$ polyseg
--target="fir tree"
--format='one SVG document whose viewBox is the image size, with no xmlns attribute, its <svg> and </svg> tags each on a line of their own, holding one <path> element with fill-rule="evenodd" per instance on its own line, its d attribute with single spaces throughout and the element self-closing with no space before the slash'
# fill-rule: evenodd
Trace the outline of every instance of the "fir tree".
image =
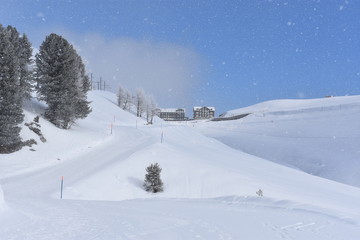
<svg viewBox="0 0 360 240">
<path fill-rule="evenodd" d="M 77 85 L 78 93 L 76 109 L 76 118 L 86 118 L 91 111 L 90 104 L 90 103 L 87 99 L 87 92 L 91 90 L 91 83 L 89 78 L 86 74 L 85 69 L 85 67 L 80 56 L 77 55 L 77 62 L 79 71 L 78 72 Z"/>
<path fill-rule="evenodd" d="M 19 124 L 23 121 L 22 98 L 22 93 L 20 85 L 20 77 L 19 44 L 19 35 L 15 28 L 9 26 L 5 29 L 0 24 L 0 100 L 0 153 L 10 153 L 19 150 L 22 146 L 20 135 L 20 129 Z"/>
<path fill-rule="evenodd" d="M 60 128 L 69 129 L 76 120 L 80 118 L 85 118 L 91 111 L 89 105 L 91 103 L 86 100 L 86 95 L 90 88 L 89 78 L 85 73 L 85 68 L 80 57 L 76 52 L 72 45 L 65 39 L 61 36 L 54 34 L 50 34 L 45 40 L 40 47 L 40 51 L 36 56 L 36 63 L 37 69 L 36 73 L 37 89 L 41 100 L 43 100 L 47 103 L 48 107 L 44 114 L 46 118 Z"/>
<path fill-rule="evenodd" d="M 158 163 L 154 163 L 156 164 L 152 164 L 146 168 L 147 173 L 145 176 L 144 184 L 143 185 L 146 191 L 153 192 L 153 193 L 162 192 L 163 190 L 163 183 L 160 177 L 161 169 Z"/>
<path fill-rule="evenodd" d="M 258 196 L 263 197 L 263 193 L 262 189 L 259 189 L 256 193 Z"/>
<path fill-rule="evenodd" d="M 34 80 L 34 76 L 32 68 L 33 61 L 31 57 L 32 57 L 32 51 L 31 44 L 25 34 L 23 34 L 19 39 L 19 46 L 20 50 L 19 51 L 20 79 L 20 83 L 22 94 L 23 100 L 30 99 L 31 97 L 32 87 Z"/>
</svg>

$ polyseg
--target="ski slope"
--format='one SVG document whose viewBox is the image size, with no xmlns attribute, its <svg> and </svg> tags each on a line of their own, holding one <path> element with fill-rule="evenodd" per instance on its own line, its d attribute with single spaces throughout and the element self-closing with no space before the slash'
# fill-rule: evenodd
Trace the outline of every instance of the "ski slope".
<svg viewBox="0 0 360 240">
<path fill-rule="evenodd" d="M 93 110 L 89 117 L 81 121 L 69 131 L 57 129 L 40 117 L 41 130 L 48 142 L 41 143 L 36 135 L 24 128 L 22 134 L 23 139 L 34 138 L 39 144 L 12 154 L 0 156 L 0 184 L 3 189 L 4 201 L 0 200 L 0 239 L 77 239 L 236 239 L 360 239 L 360 189 L 307 174 L 301 171 L 271 162 L 234 149 L 216 140 L 194 131 L 198 127 L 169 125 L 158 119 L 155 125 L 146 125 L 144 121 L 116 107 L 116 96 L 110 93 L 96 91 L 89 94 Z M 150 194 L 141 189 L 146 166 L 157 161 L 162 168 L 162 176 L 165 192 L 158 194 Z M 27 106 L 25 122 L 31 121 L 35 116 L 43 111 L 44 105 L 34 101 Z M 60 179 L 64 175 L 63 199 L 60 199 Z M 258 197 L 255 192 L 261 188 L 264 192 L 264 197 Z"/>
<path fill-rule="evenodd" d="M 203 122 L 195 125 L 196 129 L 208 136 L 213 137 L 234 148 L 284 165 L 299 169 L 308 173 L 355 186 L 360 187 L 360 149 L 359 145 L 360 139 L 360 96 L 350 96 L 303 100 L 279 100 L 266 102 L 245 108 L 230 111 L 224 116 L 232 116 L 245 113 L 252 113 L 241 120 L 217 122 Z"/>
</svg>

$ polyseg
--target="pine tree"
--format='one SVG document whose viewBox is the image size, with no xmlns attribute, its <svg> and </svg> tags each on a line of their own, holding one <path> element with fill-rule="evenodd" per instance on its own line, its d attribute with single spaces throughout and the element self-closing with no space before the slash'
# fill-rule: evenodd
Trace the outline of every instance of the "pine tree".
<svg viewBox="0 0 360 240">
<path fill-rule="evenodd" d="M 48 107 L 45 112 L 45 117 L 50 121 L 60 128 L 69 129 L 76 120 L 80 118 L 85 118 L 91 111 L 89 104 L 91 103 L 86 100 L 86 95 L 90 88 L 89 78 L 85 73 L 85 68 L 80 56 L 76 52 L 72 45 L 65 39 L 61 36 L 54 34 L 50 34 L 45 40 L 40 47 L 40 51 L 36 56 L 36 63 L 37 69 L 36 73 L 37 89 L 41 100 L 43 100 L 47 103 Z"/>
<path fill-rule="evenodd" d="M 15 28 L 9 26 L 5 29 L 0 24 L 0 100 L 0 153 L 10 153 L 19 150 L 22 146 L 20 135 L 21 128 L 19 126 L 24 117 L 22 107 L 22 93 L 20 85 L 20 77 L 19 44 L 19 35 Z"/>
<path fill-rule="evenodd" d="M 144 184 L 143 185 L 146 191 L 153 192 L 153 193 L 162 192 L 163 190 L 163 183 L 160 177 L 161 169 L 158 163 L 154 163 L 156 164 L 152 164 L 146 168 L 147 173 L 145 176 Z"/>
<path fill-rule="evenodd" d="M 25 34 L 21 36 L 15 27 L 11 26 L 7 26 L 6 30 L 9 32 L 10 41 L 14 48 L 14 53 L 18 60 L 18 65 L 16 66 L 19 76 L 19 82 L 21 89 L 21 96 L 23 100 L 32 98 L 31 97 L 33 78 L 33 71 L 31 67 L 33 63 L 32 56 L 32 51 L 31 44 Z"/>
<path fill-rule="evenodd" d="M 25 34 L 23 34 L 19 39 L 19 49 L 20 47 L 19 53 L 20 75 L 20 85 L 21 87 L 23 100 L 32 98 L 31 97 L 32 87 L 34 80 L 34 76 L 32 68 L 33 61 L 31 57 L 32 57 L 32 51 L 31 44 Z"/>
<path fill-rule="evenodd" d="M 87 99 L 87 92 L 91 90 L 91 83 L 89 78 L 86 74 L 85 69 L 85 67 L 80 56 L 77 55 L 77 62 L 79 70 L 79 74 L 77 80 L 78 95 L 76 109 L 76 118 L 86 118 L 91 111 L 90 104 L 90 103 Z"/>
<path fill-rule="evenodd" d="M 263 197 L 263 193 L 262 189 L 259 189 L 256 193 L 258 196 Z"/>
</svg>

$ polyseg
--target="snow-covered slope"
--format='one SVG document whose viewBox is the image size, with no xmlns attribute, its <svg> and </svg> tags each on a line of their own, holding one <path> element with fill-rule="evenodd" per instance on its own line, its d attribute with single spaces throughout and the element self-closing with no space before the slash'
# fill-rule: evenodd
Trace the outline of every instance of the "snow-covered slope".
<svg viewBox="0 0 360 240">
<path fill-rule="evenodd" d="M 0 156 L 0 183 L 3 188 L 7 209 L 0 213 L 0 239 L 165 239 L 354 239 L 360 238 L 360 189 L 321 178 L 244 153 L 194 131 L 198 126 L 173 126 L 161 121 L 152 126 L 117 107 L 115 95 L 107 92 L 91 92 L 89 97 L 92 102 L 93 111 L 88 118 L 80 121 L 69 131 L 59 130 L 40 117 L 41 130 L 48 142 L 42 143 L 37 135 L 24 128 L 22 134 L 24 139 L 34 138 L 39 144 L 12 154 Z M 146 166 L 157 161 L 162 168 L 162 178 L 165 184 L 163 193 L 151 194 L 144 191 L 142 187 Z M 27 106 L 26 121 L 32 121 L 35 116 L 43 111 L 43 106 L 35 101 Z M 60 176 L 64 176 L 63 200 L 60 200 Z M 255 192 L 261 188 L 265 197 L 258 197 Z"/>
<path fill-rule="evenodd" d="M 211 122 L 196 124 L 196 129 L 208 136 L 214 137 L 232 147 L 257 156 L 285 165 L 300 169 L 308 173 L 356 186 L 360 186 L 360 144 L 360 96 L 349 96 L 307 100 L 282 100 L 266 102 L 245 108 L 229 111 L 225 116 L 231 116 L 246 113 L 252 113 L 245 118 L 234 121 Z"/>
<path fill-rule="evenodd" d="M 2 187 L 0 185 L 0 211 L 2 207 L 2 206 L 4 203 L 4 199 Z"/>
<path fill-rule="evenodd" d="M 21 133 L 23 140 L 35 139 L 38 144 L 34 145 L 30 148 L 25 148 L 18 152 L 12 154 L 0 156 L 2 160 L 0 163 L 0 176 L 4 178 L 24 172 L 45 167 L 46 166 L 56 165 L 65 161 L 81 155 L 90 150 L 114 140 L 114 135 L 111 134 L 111 125 L 120 124 L 123 126 L 136 126 L 136 124 L 143 125 L 145 121 L 119 109 L 116 105 L 116 99 L 114 95 L 107 92 L 97 91 L 89 93 L 89 98 L 92 103 L 92 112 L 86 119 L 78 121 L 78 123 L 69 130 L 59 129 L 41 117 L 39 121 L 40 129 L 48 142 L 42 143 L 39 136 L 24 126 Z M 33 99 L 32 102 L 28 103 L 25 108 L 25 123 L 31 123 L 36 116 L 43 114 L 45 106 Z"/>
<path fill-rule="evenodd" d="M 289 99 L 275 100 L 263 102 L 247 107 L 242 108 L 228 111 L 222 116 L 226 117 L 230 117 L 246 113 L 256 113 L 258 114 L 272 112 L 280 112 L 284 113 L 288 112 L 309 111 L 322 111 L 334 109 L 345 107 L 345 108 L 354 105 L 360 106 L 360 96 L 340 96 L 338 97 L 330 97 L 314 99 Z"/>
</svg>

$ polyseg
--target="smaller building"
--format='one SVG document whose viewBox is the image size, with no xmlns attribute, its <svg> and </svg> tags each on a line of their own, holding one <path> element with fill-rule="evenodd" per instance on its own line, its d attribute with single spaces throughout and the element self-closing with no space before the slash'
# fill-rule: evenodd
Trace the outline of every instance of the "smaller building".
<svg viewBox="0 0 360 240">
<path fill-rule="evenodd" d="M 209 107 L 203 106 L 205 107 L 194 107 L 193 110 L 193 115 L 194 119 L 205 119 L 214 118 L 215 116 L 215 108 L 213 107 Z"/>
<path fill-rule="evenodd" d="M 183 121 L 188 119 L 185 116 L 185 109 L 183 108 L 160 108 L 162 109 L 157 109 L 157 115 L 162 119 L 166 121 Z"/>
</svg>

